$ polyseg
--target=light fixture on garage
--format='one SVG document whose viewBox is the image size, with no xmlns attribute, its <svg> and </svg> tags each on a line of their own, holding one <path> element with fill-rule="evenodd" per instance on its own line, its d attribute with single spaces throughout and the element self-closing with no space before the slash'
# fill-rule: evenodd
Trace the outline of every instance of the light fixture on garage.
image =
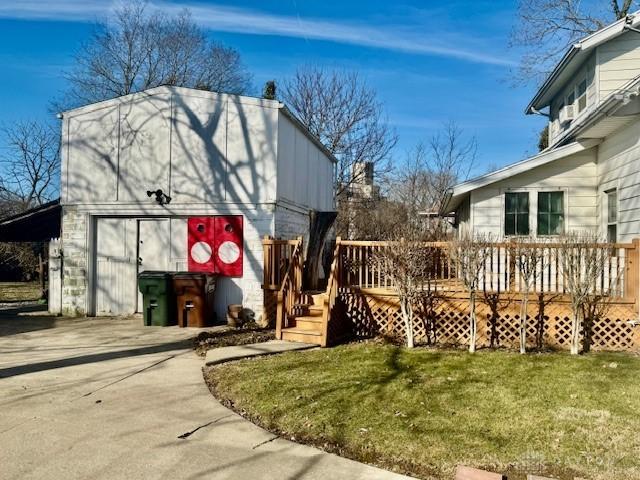
<svg viewBox="0 0 640 480">
<path fill-rule="evenodd" d="M 155 199 L 158 204 L 161 205 L 169 204 L 171 201 L 171 197 L 165 194 L 161 189 L 156 189 L 158 190 L 149 190 L 146 192 L 148 197 L 156 196 L 155 197 Z"/>
</svg>

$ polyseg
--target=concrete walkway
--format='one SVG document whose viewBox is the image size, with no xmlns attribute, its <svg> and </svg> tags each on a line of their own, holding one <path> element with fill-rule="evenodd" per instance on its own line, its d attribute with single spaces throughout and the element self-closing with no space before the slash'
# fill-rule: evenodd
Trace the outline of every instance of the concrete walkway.
<svg viewBox="0 0 640 480">
<path fill-rule="evenodd" d="M 218 479 L 399 479 L 403 477 L 280 439 L 248 422 L 220 405 L 209 393 L 202 376 L 203 359 L 192 353 L 190 339 L 197 331 L 176 328 L 143 328 L 140 319 L 56 319 L 36 311 L 28 315 L 18 311 L 0 310 L 0 479 L 104 478 L 181 479 L 213 478 Z M 274 345 L 266 347 L 244 347 L 250 350 L 276 349 Z M 237 347 L 230 347 L 230 354 L 238 355 Z"/>
</svg>

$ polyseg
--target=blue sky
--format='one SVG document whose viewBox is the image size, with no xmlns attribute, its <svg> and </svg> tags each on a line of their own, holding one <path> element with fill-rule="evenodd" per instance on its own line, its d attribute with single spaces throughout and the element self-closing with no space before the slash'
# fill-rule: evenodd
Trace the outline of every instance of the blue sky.
<svg viewBox="0 0 640 480">
<path fill-rule="evenodd" d="M 534 91 L 533 85 L 515 88 L 511 84 L 509 72 L 518 62 L 518 52 L 507 48 L 517 2 L 504 0 L 399 1 L 393 2 L 377 0 L 337 1 L 274 0 L 202 1 L 153 1 L 157 7 L 169 10 L 188 6 L 195 18 L 214 38 L 238 49 L 254 78 L 256 92 L 267 79 L 286 79 L 299 65 L 314 64 L 356 71 L 376 90 L 399 137 L 395 155 L 400 157 L 421 139 L 428 139 L 448 120 L 455 120 L 464 131 L 478 139 L 478 162 L 474 173 L 481 173 L 491 166 L 499 166 L 516 161 L 536 151 L 537 133 L 544 123 L 542 118 L 524 115 L 523 110 Z M 0 123 L 5 124 L 18 119 L 42 118 L 47 117 L 49 100 L 59 95 L 66 87 L 63 72 L 73 64 L 74 53 L 87 38 L 95 19 L 106 16 L 116 2 L 100 0 L 0 0 L 0 65 L 4 66 L 0 80 Z"/>
</svg>

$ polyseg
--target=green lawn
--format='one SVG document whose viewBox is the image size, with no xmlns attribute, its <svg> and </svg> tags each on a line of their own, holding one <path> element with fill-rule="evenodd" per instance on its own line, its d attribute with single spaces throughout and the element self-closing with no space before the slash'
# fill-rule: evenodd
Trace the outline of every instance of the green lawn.
<svg viewBox="0 0 640 480">
<path fill-rule="evenodd" d="M 640 479 L 640 358 L 622 354 L 594 354 L 576 357 L 565 354 L 531 354 L 526 356 L 500 351 L 481 351 L 473 355 L 460 351 L 414 350 L 371 344 L 353 344 L 335 348 L 292 353 L 236 362 L 211 368 L 204 373 L 216 397 L 266 428 L 345 456 L 423 478 L 451 479 L 456 464 L 465 464 L 509 474 L 509 479 L 524 479 L 527 473 L 538 473 L 561 479 L 573 478 L 630 480 Z"/>
<path fill-rule="evenodd" d="M 40 288 L 38 282 L 0 282 L 0 302 L 8 302 L 25 301 L 40 300 Z"/>
</svg>

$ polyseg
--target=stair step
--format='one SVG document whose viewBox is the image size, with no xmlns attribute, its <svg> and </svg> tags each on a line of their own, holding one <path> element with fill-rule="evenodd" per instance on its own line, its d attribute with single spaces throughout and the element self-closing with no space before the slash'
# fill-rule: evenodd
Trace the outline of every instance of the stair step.
<svg viewBox="0 0 640 480">
<path fill-rule="evenodd" d="M 312 294 L 310 296 L 313 302 L 314 307 L 315 306 L 321 306 L 324 304 L 324 300 L 326 295 L 323 291 L 322 293 Z"/>
<path fill-rule="evenodd" d="M 320 332 L 304 330 L 298 328 L 292 327 L 294 328 L 287 328 L 282 330 L 282 340 L 306 343 L 316 344 L 320 345 L 322 336 Z"/>
<path fill-rule="evenodd" d="M 301 316 L 295 318 L 295 328 L 300 330 L 321 332 L 323 323 L 322 318 L 314 316 Z"/>
<path fill-rule="evenodd" d="M 297 316 L 322 317 L 324 310 L 323 306 L 310 305 L 300 304 L 295 305 L 293 310 Z"/>
</svg>

